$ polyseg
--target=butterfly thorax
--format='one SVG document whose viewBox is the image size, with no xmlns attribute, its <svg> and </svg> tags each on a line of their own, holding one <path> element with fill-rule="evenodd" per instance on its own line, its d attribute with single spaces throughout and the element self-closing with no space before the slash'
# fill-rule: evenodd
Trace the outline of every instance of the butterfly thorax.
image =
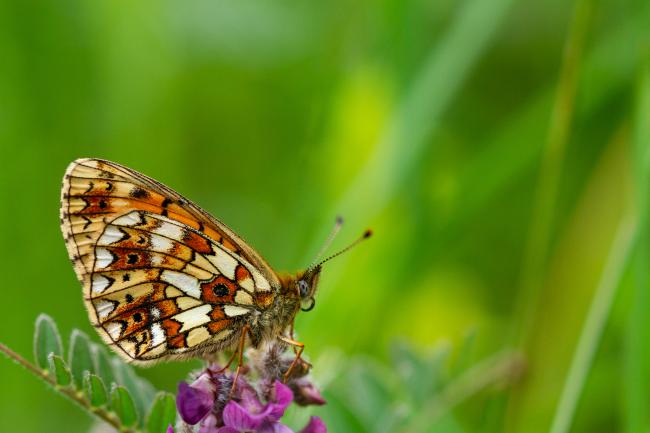
<svg viewBox="0 0 650 433">
<path fill-rule="evenodd" d="M 297 289 L 296 277 L 286 273 L 278 274 L 280 286 L 275 297 L 269 307 L 261 312 L 251 327 L 251 332 L 253 336 L 253 344 L 256 345 L 263 341 L 271 341 L 275 339 L 285 331 L 290 326 L 299 310 L 301 303 L 299 291 Z"/>
</svg>

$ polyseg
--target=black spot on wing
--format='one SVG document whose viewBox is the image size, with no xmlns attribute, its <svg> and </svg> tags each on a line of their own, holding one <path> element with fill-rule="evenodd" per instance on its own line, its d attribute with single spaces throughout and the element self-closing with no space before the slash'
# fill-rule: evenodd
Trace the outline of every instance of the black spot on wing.
<svg viewBox="0 0 650 433">
<path fill-rule="evenodd" d="M 129 195 L 134 198 L 141 199 L 145 199 L 150 197 L 150 193 L 145 190 L 139 187 L 135 187 L 130 191 Z"/>
</svg>

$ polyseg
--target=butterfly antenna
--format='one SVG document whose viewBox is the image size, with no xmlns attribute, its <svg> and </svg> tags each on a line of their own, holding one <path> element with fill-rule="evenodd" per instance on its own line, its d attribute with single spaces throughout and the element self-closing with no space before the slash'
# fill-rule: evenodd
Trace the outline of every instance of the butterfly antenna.
<svg viewBox="0 0 650 433">
<path fill-rule="evenodd" d="M 310 264 L 307 269 L 310 269 L 314 267 L 323 254 L 329 247 L 332 243 L 334 239 L 339 232 L 342 226 L 344 221 L 341 216 L 337 216 L 336 219 L 335 224 L 329 235 L 327 237 L 323 245 L 313 260 Z"/>
<path fill-rule="evenodd" d="M 366 230 L 361 236 L 346 247 L 331 255 L 322 260 L 314 266 L 316 267 L 320 266 L 326 262 L 348 251 L 364 240 L 372 236 L 372 230 Z"/>
</svg>

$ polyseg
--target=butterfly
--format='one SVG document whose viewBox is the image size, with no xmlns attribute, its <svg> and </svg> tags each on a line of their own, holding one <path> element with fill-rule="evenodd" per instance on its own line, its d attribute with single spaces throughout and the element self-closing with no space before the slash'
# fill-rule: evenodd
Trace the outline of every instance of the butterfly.
<svg viewBox="0 0 650 433">
<path fill-rule="evenodd" d="M 308 312 L 313 306 L 323 263 L 343 252 L 370 235 L 370 231 L 341 251 L 295 274 L 276 273 L 262 257 L 231 229 L 183 196 L 153 179 L 121 165 L 100 159 L 78 159 L 70 164 L 63 179 L 61 198 L 60 221 L 70 259 L 83 288 L 83 298 L 91 322 L 101 337 L 117 354 L 130 363 L 146 365 L 165 360 L 211 357 L 218 352 L 239 347 L 240 360 L 245 342 L 257 348 L 263 343 L 280 339 L 297 347 L 296 362 L 305 346 L 286 334 L 300 308 Z M 342 221 L 338 222 L 327 243 L 334 237 Z"/>
</svg>

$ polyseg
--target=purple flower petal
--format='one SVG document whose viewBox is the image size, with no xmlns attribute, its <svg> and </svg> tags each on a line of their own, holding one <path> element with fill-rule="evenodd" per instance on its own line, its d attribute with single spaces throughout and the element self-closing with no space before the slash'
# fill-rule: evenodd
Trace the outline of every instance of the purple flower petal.
<svg viewBox="0 0 650 433">
<path fill-rule="evenodd" d="M 290 428 L 285 425 L 280 423 L 274 422 L 275 423 L 268 424 L 263 427 L 263 428 L 259 430 L 259 433 L 295 433 Z"/>
<path fill-rule="evenodd" d="M 247 410 L 238 403 L 232 400 L 230 400 L 224 409 L 223 414 L 223 421 L 226 426 L 235 428 L 239 431 L 257 430 L 268 417 L 270 413 L 270 408 L 268 408 L 262 412 L 258 413 L 251 412 Z"/>
<path fill-rule="evenodd" d="M 312 416 L 308 424 L 298 433 L 326 433 L 327 429 L 323 421 L 318 417 Z"/>
<path fill-rule="evenodd" d="M 169 424 L 167 429 L 166 432 L 167 433 L 174 433 L 174 432 L 173 428 L 171 424 Z"/>
<path fill-rule="evenodd" d="M 196 424 L 208 414 L 214 403 L 214 394 L 206 391 L 200 388 L 195 388 L 184 382 L 180 382 L 176 402 L 178 411 L 184 421 L 188 424 L 192 425 Z"/>
<path fill-rule="evenodd" d="M 217 418 L 212 412 L 201 421 L 200 426 L 198 433 L 215 433 L 218 431 L 217 424 Z"/>
<path fill-rule="evenodd" d="M 274 402 L 269 403 L 268 406 L 270 409 L 270 417 L 272 421 L 277 421 L 283 416 L 286 409 L 293 400 L 293 394 L 290 388 L 279 381 L 276 380 L 274 390 Z"/>
<path fill-rule="evenodd" d="M 226 426 L 225 426 L 215 430 L 215 433 L 240 433 L 240 431 L 234 428 Z"/>
<path fill-rule="evenodd" d="M 260 401 L 257 393 L 253 387 L 249 383 L 244 380 L 240 379 L 237 384 L 236 395 L 242 407 L 244 407 L 248 412 L 253 413 L 260 413 L 264 411 L 265 407 Z"/>
<path fill-rule="evenodd" d="M 296 404 L 303 406 L 312 405 L 322 405 L 326 404 L 326 400 L 322 396 L 317 388 L 312 383 L 305 379 L 300 379 L 295 381 L 291 384 L 291 388 L 294 392 Z"/>
<path fill-rule="evenodd" d="M 217 387 L 215 383 L 207 372 L 203 372 L 195 381 L 190 384 L 191 387 L 197 389 L 201 390 L 205 392 L 213 394 L 217 391 Z"/>
</svg>

